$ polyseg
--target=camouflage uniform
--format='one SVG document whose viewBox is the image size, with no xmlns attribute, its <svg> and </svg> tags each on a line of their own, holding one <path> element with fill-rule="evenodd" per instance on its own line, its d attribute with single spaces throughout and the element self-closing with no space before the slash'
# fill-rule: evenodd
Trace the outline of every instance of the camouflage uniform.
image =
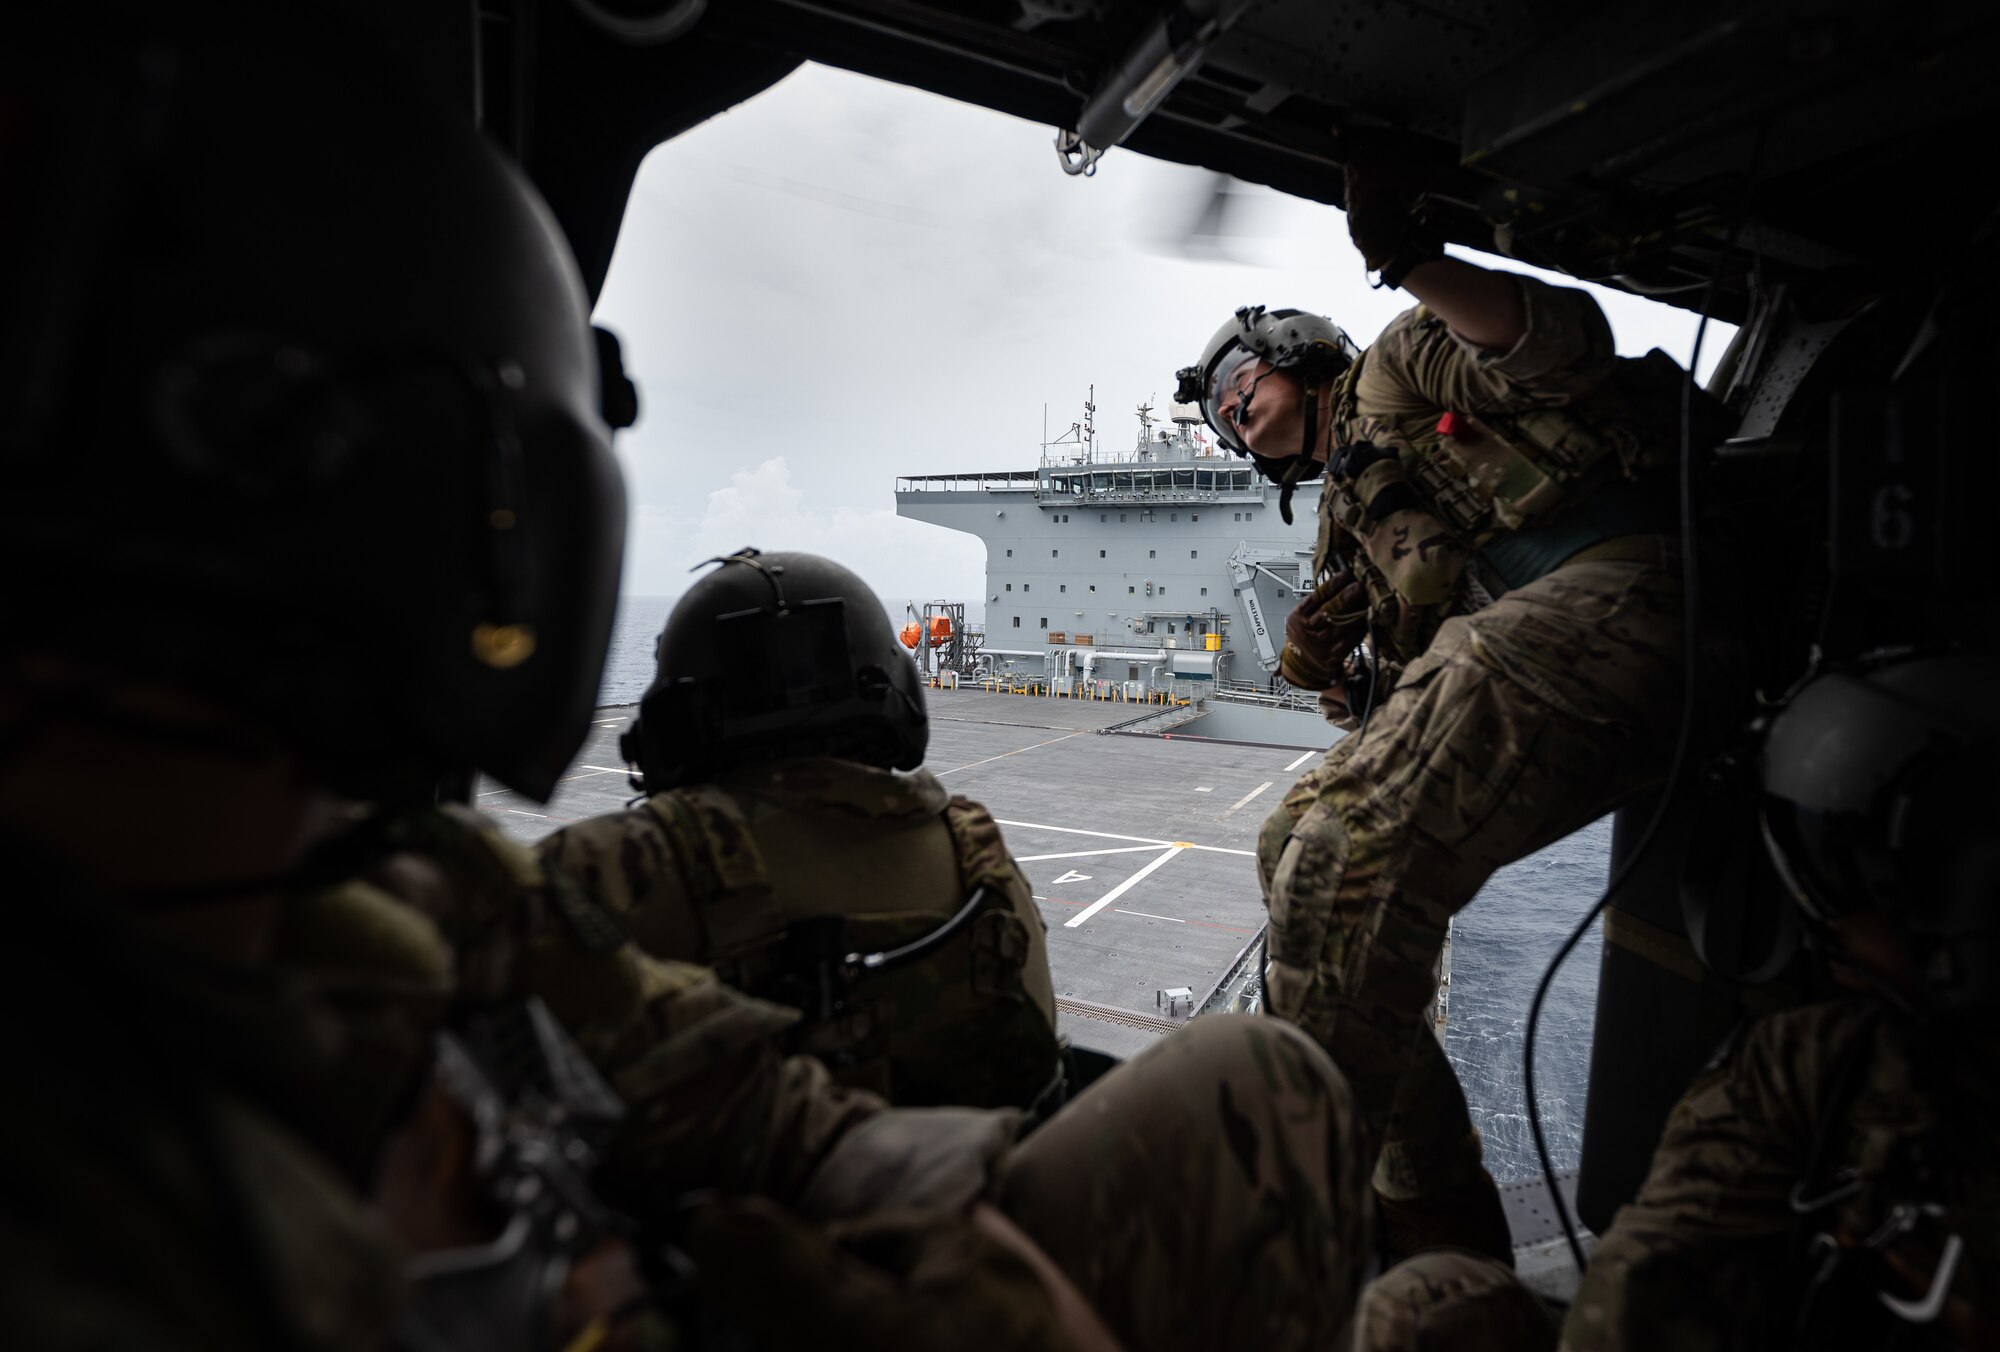
<svg viewBox="0 0 2000 1352">
<path fill-rule="evenodd" d="M 1950 1291 L 1956 1299 L 1936 1326 L 1954 1346 L 1988 1346 L 1994 1336 L 1991 1294 L 2000 1288 L 2000 1166 L 1994 1142 L 2000 1115 L 2000 1052 L 1990 1028 L 1922 1028 L 1869 1000 L 1849 999 L 1774 1014 L 1756 1024 L 1689 1088 L 1669 1119 L 1646 1181 L 1600 1242 L 1562 1330 L 1566 1349 L 1735 1349 L 1790 1345 L 1805 1283 L 1805 1241 L 1820 1229 L 1837 1233 L 1850 1245 L 1877 1231 L 1894 1202 L 1937 1200 L 1946 1214 L 1874 1266 L 1864 1261 L 1823 1290 L 1820 1333 L 1800 1345 L 1885 1346 L 1877 1289 L 1908 1300 L 1924 1292 L 1937 1265 L 1939 1234 L 1956 1232 L 1967 1246 Z M 1861 1188 L 1808 1219 L 1794 1211 L 1794 1188 L 1818 1197 L 1834 1192 L 1851 1167 Z M 1823 1160 L 1814 1168 L 1815 1142 L 1824 1131 Z M 1973 1301 L 1989 1307 L 1965 1320 Z"/>
<path fill-rule="evenodd" d="M 1368 1217 L 1349 1095 L 1338 1071 L 1301 1033 L 1269 1020 L 1206 1018 L 1108 1075 L 1018 1146 L 1019 1113 L 946 1108 L 888 1109 L 874 1096 L 837 1085 L 817 1061 L 780 1050 L 799 1014 L 731 991 L 705 969 L 643 955 L 563 872 L 463 811 L 418 817 L 398 829 L 407 851 L 379 879 L 428 920 L 433 941 L 455 951 L 460 1009 L 535 993 L 566 1025 L 631 1107 L 600 1185 L 625 1208 L 679 1234 L 695 1199 L 771 1202 L 778 1210 L 752 1218 L 778 1227 L 771 1262 L 788 1280 L 785 1300 L 769 1300 L 773 1280 L 756 1247 L 692 1243 L 697 1258 L 729 1265 L 702 1278 L 726 1315 L 771 1345 L 826 1345 L 828 1327 L 874 1317 L 905 1346 L 931 1334 L 957 1345 L 1034 1348 L 1059 1346 L 1049 1302 L 1016 1260 L 981 1239 L 969 1216 L 975 1202 L 994 1201 L 1057 1263 L 1118 1335 L 1139 1347 L 1191 1328 L 1264 1330 L 1281 1346 L 1321 1345 L 1351 1312 L 1368 1246 Z M 381 927 L 375 886 L 361 883 L 321 901 L 312 934 L 294 933 L 321 974 L 367 966 L 372 945 L 341 937 Z M 851 1293 L 881 1281 L 886 1305 L 854 1310 Z"/>
<path fill-rule="evenodd" d="M 1348 1075 L 1373 1142 L 1388 1141 L 1375 1186 L 1387 1198 L 1449 1192 L 1477 1176 L 1480 1148 L 1450 1067 L 1421 1023 L 1447 923 L 1496 869 L 1578 829 L 1665 773 L 1681 677 L 1681 609 L 1671 485 L 1654 469 L 1672 456 L 1671 370 L 1614 358 L 1609 327 L 1588 295 L 1523 279 L 1529 330 L 1512 351 L 1490 355 L 1463 344 L 1421 307 L 1396 318 L 1335 389 L 1333 465 L 1323 494 L 1318 569 L 1341 552 L 1369 586 L 1378 640 L 1401 670 L 1363 735 L 1344 738 L 1265 821 L 1257 858 L 1270 916 L 1271 1008 L 1308 1029 Z"/>
<path fill-rule="evenodd" d="M 369 1134 L 399 1111 L 414 1060 L 410 1040 L 395 1029 L 348 1028 L 327 993 L 266 972 L 209 962 L 143 936 L 127 916 L 93 912 L 78 897 L 30 886 L 12 920 L 0 967 L 0 1047 L 16 1086 L 0 1132 L 0 1342 L 15 1348 L 331 1349 L 382 1346 L 402 1298 L 401 1253 L 355 1192 Z"/>
<path fill-rule="evenodd" d="M 1400 1263 L 1369 1284 L 1363 1294 L 1355 1316 L 1348 1352 L 1551 1352 L 1557 1341 L 1557 1323 L 1546 1306 L 1516 1279 L 1511 1269 L 1491 1258 L 1462 1251 L 1440 1251 L 1421 1254 Z"/>
<path fill-rule="evenodd" d="M 550 835 L 539 848 L 621 923 L 643 950 L 658 957 L 708 965 L 737 990 L 791 1004 L 811 1003 L 809 956 L 797 953 L 798 935 L 814 922 L 826 923 L 825 956 L 894 948 L 950 921 L 976 887 L 988 888 L 990 904 L 964 934 L 918 964 L 870 978 L 850 990 L 839 1012 L 807 1022 L 795 1047 L 820 1059 L 846 1084 L 865 1087 L 904 1105 L 1026 1106 L 1051 1086 L 1058 1069 L 1054 1000 L 1042 917 L 991 816 L 978 804 L 949 794 L 928 771 L 903 773 L 830 757 L 747 764 L 713 784 L 667 790 L 633 810 L 576 824 Z"/>
</svg>

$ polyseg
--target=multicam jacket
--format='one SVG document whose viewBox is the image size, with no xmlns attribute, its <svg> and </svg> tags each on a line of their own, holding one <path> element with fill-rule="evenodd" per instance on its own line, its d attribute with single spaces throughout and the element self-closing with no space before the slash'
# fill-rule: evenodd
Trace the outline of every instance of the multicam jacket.
<svg viewBox="0 0 2000 1352">
<path fill-rule="evenodd" d="M 1675 521 L 1674 488 L 1662 470 L 1675 462 L 1682 371 L 1658 349 L 1643 359 L 1617 358 L 1608 324 L 1595 301 L 1584 292 L 1521 277 L 1528 331 L 1511 350 L 1495 354 L 1465 343 L 1422 305 L 1395 317 L 1338 384 L 1315 570 L 1324 574 L 1337 557 L 1358 570 L 1370 590 L 1376 626 L 1393 656 L 1408 660 L 1422 651 L 1443 619 L 1540 576 L 1578 550 L 1616 535 L 1670 533 Z"/>
<path fill-rule="evenodd" d="M 630 811 L 580 823 L 550 835 L 539 847 L 654 956 L 705 964 L 738 990 L 813 1011 L 791 1043 L 827 1063 L 843 1083 L 873 1089 L 899 1103 L 1025 1107 L 1049 1087 L 1057 1072 L 1055 1013 L 1042 919 L 996 825 L 981 806 L 947 792 L 929 772 L 899 773 L 833 757 L 747 765 L 714 784 L 669 790 Z M 838 1010 L 824 1009 L 815 966 L 848 953 L 894 949 L 946 924 L 980 886 L 992 899 L 964 934 L 912 966 L 868 978 L 842 993 Z"/>
</svg>

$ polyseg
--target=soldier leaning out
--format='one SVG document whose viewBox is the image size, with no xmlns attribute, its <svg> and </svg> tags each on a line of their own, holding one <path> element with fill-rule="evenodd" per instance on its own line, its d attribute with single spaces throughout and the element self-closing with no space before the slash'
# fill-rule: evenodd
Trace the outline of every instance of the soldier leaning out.
<svg viewBox="0 0 2000 1352">
<path fill-rule="evenodd" d="M 1616 358 L 1606 320 L 1589 295 L 1445 258 L 1410 225 L 1404 198 L 1349 175 L 1349 226 L 1365 259 L 1424 303 L 1394 319 L 1365 353 L 1327 320 L 1292 310 L 1243 309 L 1217 332 L 1198 364 L 1183 371 L 1181 397 L 1196 399 L 1224 442 L 1290 491 L 1297 482 L 1325 475 L 1314 573 L 1323 580 L 1289 626 L 1284 671 L 1343 714 L 1349 658 L 1369 635 L 1380 670 L 1371 718 L 1299 782 L 1265 824 L 1257 858 L 1270 916 L 1269 1008 L 1311 1031 L 1350 1078 L 1382 1158 L 1374 1180 L 1394 1239 L 1451 1240 L 1506 1258 L 1506 1229 L 1458 1083 L 1422 1018 L 1447 924 L 1496 869 L 1581 827 L 1663 775 L 1670 756 L 1681 682 L 1682 627 L 1673 463 L 1680 370 L 1657 351 L 1641 362 Z"/>
<path fill-rule="evenodd" d="M 797 1049 L 822 1059 L 843 1083 L 876 1091 L 897 1103 L 1028 1107 L 1058 1088 L 1059 1060 L 1043 919 L 991 816 L 920 768 L 929 736 L 923 690 L 879 600 L 853 572 L 815 555 L 745 550 L 725 559 L 678 602 L 657 642 L 658 674 L 623 742 L 649 796 L 638 808 L 565 827 L 542 842 L 541 853 L 574 878 L 652 955 L 709 965 L 734 988 L 805 1011 Z M 921 959 L 848 985 L 835 970 L 848 953 L 896 949 L 952 925 L 976 893 L 982 904 Z"/>
</svg>

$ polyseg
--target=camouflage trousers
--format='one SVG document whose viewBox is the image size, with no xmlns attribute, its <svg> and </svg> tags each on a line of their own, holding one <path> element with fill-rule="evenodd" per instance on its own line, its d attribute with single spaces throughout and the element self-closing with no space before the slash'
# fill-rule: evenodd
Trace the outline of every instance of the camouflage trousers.
<svg viewBox="0 0 2000 1352">
<path fill-rule="evenodd" d="M 1435 991 L 1435 967 L 1448 924 L 1495 870 L 1586 825 L 1630 794 L 1660 780 L 1671 756 L 1681 680 L 1682 622 L 1676 549 L 1662 537 L 1632 537 L 1602 544 L 1473 614 L 1448 619 L 1425 652 L 1410 664 L 1363 734 L 1344 739 L 1292 789 L 1261 829 L 1257 861 L 1270 918 L 1271 1011 L 1305 1027 L 1349 1077 L 1371 1152 L 1379 1151 L 1375 1188 L 1389 1198 L 1421 1197 L 1465 1183 L 1480 1167 L 1480 1144 L 1450 1065 L 1420 1017 Z"/>
<path fill-rule="evenodd" d="M 999 1205 L 1075 1283 L 1126 1348 L 1247 1346 L 1274 1349 L 1328 1348 L 1355 1308 L 1371 1241 L 1365 1166 L 1355 1138 L 1352 1100 L 1339 1073 L 1312 1041 L 1279 1020 L 1214 1015 L 1195 1021 L 1109 1074 L 1022 1143 L 1006 1167 L 998 1192 Z"/>
<path fill-rule="evenodd" d="M 1346 1352 L 1552 1352 L 1557 1343 L 1557 1326 L 1551 1311 L 1502 1264 L 1485 1256 L 1450 1250 L 1424 1253 L 1397 1265 L 1369 1284 L 1358 1306 Z"/>
</svg>

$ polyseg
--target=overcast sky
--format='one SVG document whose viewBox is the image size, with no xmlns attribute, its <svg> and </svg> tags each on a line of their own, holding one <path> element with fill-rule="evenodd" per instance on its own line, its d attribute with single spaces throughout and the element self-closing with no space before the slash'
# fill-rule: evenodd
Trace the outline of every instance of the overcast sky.
<svg viewBox="0 0 2000 1352">
<path fill-rule="evenodd" d="M 624 585 L 632 596 L 678 595 L 697 561 L 745 545 L 826 553 L 854 568 L 886 598 L 978 599 L 983 593 L 983 547 L 972 537 L 895 517 L 893 490 L 897 474 L 1030 467 L 1038 457 L 1045 403 L 1051 436 L 1078 420 L 1087 388 L 1095 383 L 1100 447 L 1129 449 L 1139 402 L 1170 400 L 1174 373 L 1238 305 L 1293 305 L 1329 314 L 1364 346 L 1409 298 L 1368 288 L 1339 211 L 1245 186 L 1232 199 L 1227 257 L 1192 258 L 1172 245 L 1198 213 L 1210 175 L 1114 149 L 1088 181 L 1060 173 L 1049 128 L 839 71 L 807 66 L 762 95 L 654 150 L 639 173 L 597 317 L 620 334 L 644 404 L 640 423 L 619 438 L 633 506 Z M 1660 346 L 1685 363 L 1695 334 L 1692 314 L 1598 290 L 1624 353 Z M 1704 343 L 1704 375 L 1732 332 L 1713 324 Z"/>
</svg>

